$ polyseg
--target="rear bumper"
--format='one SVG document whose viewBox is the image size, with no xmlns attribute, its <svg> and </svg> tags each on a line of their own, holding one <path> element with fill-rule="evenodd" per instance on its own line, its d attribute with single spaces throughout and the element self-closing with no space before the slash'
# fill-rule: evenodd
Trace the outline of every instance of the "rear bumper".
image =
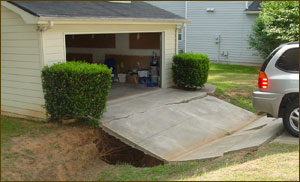
<svg viewBox="0 0 300 182">
<path fill-rule="evenodd" d="M 253 108 L 260 111 L 265 112 L 273 116 L 274 117 L 278 117 L 278 114 L 281 101 L 283 97 L 283 94 L 265 92 L 257 91 L 255 92 L 253 92 L 252 100 Z"/>
</svg>

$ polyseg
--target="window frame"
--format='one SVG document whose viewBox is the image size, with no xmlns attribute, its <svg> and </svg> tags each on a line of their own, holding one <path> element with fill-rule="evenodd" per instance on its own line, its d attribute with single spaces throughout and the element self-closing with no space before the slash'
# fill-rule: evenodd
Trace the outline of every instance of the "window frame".
<svg viewBox="0 0 300 182">
<path fill-rule="evenodd" d="M 178 29 L 178 36 L 177 34 L 178 38 L 178 41 L 183 41 L 183 29 Z M 179 39 L 179 35 L 181 35 L 181 39 Z"/>
</svg>

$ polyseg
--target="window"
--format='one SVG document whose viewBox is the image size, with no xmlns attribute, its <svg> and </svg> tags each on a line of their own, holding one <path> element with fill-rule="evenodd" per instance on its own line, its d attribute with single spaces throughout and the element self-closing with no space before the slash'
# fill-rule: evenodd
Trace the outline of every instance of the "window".
<svg viewBox="0 0 300 182">
<path fill-rule="evenodd" d="M 178 40 L 181 41 L 182 41 L 182 39 L 183 33 L 181 32 L 183 32 L 182 29 L 179 29 L 178 32 Z"/>
<path fill-rule="evenodd" d="M 287 50 L 277 61 L 275 66 L 279 69 L 285 71 L 294 72 L 298 72 L 299 70 L 299 49 L 297 48 L 293 48 L 288 50 Z"/>
<path fill-rule="evenodd" d="M 282 47 L 283 46 L 280 46 L 278 47 L 269 54 L 265 60 L 261 68 L 261 71 L 264 72 L 266 68 L 270 61 L 273 57 Z"/>
</svg>

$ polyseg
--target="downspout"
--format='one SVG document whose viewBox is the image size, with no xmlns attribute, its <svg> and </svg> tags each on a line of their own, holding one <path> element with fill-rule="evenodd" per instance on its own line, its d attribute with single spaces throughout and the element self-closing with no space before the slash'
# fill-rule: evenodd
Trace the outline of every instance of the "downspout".
<svg viewBox="0 0 300 182">
<path fill-rule="evenodd" d="M 245 8 L 247 11 L 248 7 L 248 1 L 245 1 Z"/>
<path fill-rule="evenodd" d="M 176 46 L 175 49 L 175 53 L 178 54 L 178 30 L 182 30 L 186 25 L 186 23 L 183 23 L 181 26 L 176 28 L 176 33 L 175 31 L 176 35 L 175 40 L 176 44 L 175 42 Z"/>
<path fill-rule="evenodd" d="M 185 41 L 184 49 L 185 54 L 186 53 L 187 39 L 187 25 L 184 32 L 184 43 Z M 187 19 L 187 6 L 188 4 L 187 3 L 189 2 L 185 1 L 185 19 Z"/>
</svg>

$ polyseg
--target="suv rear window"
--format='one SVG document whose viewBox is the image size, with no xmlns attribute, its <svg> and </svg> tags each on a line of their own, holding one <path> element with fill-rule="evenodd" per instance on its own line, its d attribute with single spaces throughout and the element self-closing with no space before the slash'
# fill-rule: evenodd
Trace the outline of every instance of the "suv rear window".
<svg viewBox="0 0 300 182">
<path fill-rule="evenodd" d="M 299 49 L 297 48 L 293 48 L 284 52 L 280 58 L 277 61 L 275 65 L 278 69 L 289 72 L 299 72 Z"/>
<path fill-rule="evenodd" d="M 275 49 L 268 55 L 263 64 L 261 68 L 261 71 L 264 72 L 268 64 L 273 57 L 282 47 L 282 45 L 280 46 Z"/>
</svg>

